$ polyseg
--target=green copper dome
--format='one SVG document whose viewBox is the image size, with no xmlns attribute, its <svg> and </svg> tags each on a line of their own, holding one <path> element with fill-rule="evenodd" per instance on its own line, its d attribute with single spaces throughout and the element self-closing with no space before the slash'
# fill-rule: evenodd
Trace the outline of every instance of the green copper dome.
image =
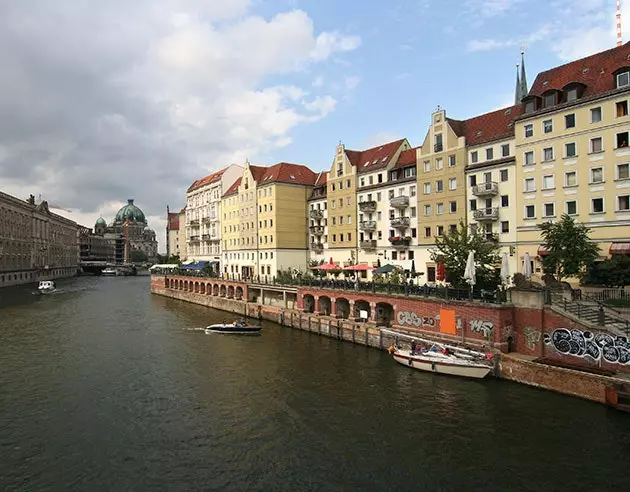
<svg viewBox="0 0 630 492">
<path fill-rule="evenodd" d="M 106 221 L 101 217 L 99 217 L 96 222 L 95 225 L 96 226 L 101 226 L 106 227 Z"/>
<path fill-rule="evenodd" d="M 128 204 L 122 207 L 117 213 L 115 219 L 115 223 L 122 223 L 126 220 L 133 222 L 141 222 L 146 223 L 146 219 L 144 214 L 141 209 L 134 205 L 133 199 L 129 199 Z"/>
</svg>

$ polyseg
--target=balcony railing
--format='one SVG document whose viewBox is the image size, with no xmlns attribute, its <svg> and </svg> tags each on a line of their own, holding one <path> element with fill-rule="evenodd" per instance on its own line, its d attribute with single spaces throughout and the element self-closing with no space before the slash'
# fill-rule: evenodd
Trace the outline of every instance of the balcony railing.
<svg viewBox="0 0 630 492">
<path fill-rule="evenodd" d="M 363 212 L 371 213 L 376 211 L 377 204 L 376 201 L 370 200 L 372 201 L 368 201 L 360 202 L 359 205 L 359 209 L 362 213 Z"/>
<path fill-rule="evenodd" d="M 190 219 L 188 223 L 190 224 L 188 225 L 199 225 L 199 220 L 197 219 Z"/>
<path fill-rule="evenodd" d="M 473 213 L 474 219 L 478 221 L 493 221 L 498 220 L 499 216 L 499 209 L 496 207 L 489 207 L 491 208 L 486 208 L 475 210 Z"/>
<path fill-rule="evenodd" d="M 310 232 L 315 235 L 320 235 L 324 234 L 324 227 L 322 226 L 311 226 L 310 228 Z"/>
<path fill-rule="evenodd" d="M 479 184 L 472 187 L 472 191 L 473 195 L 478 196 L 495 196 L 498 192 L 498 183 L 494 182 L 486 182 Z"/>
<path fill-rule="evenodd" d="M 434 152 L 441 152 L 443 149 L 443 144 L 441 143 L 437 143 L 435 144 L 434 145 Z"/>
<path fill-rule="evenodd" d="M 319 242 L 312 242 L 310 246 L 311 250 L 312 250 L 316 253 L 322 253 L 323 251 L 323 243 Z"/>
<path fill-rule="evenodd" d="M 360 229 L 364 231 L 371 231 L 375 230 L 377 226 L 376 221 L 373 221 L 370 220 L 366 221 L 362 221 L 360 224 Z"/>
<path fill-rule="evenodd" d="M 377 240 L 365 240 L 360 242 L 360 245 L 361 249 L 368 250 L 372 250 L 376 249 L 377 244 Z"/>
<path fill-rule="evenodd" d="M 406 228 L 410 226 L 410 218 L 408 217 L 396 217 L 398 218 L 391 219 L 390 222 L 391 226 L 397 228 Z"/>
<path fill-rule="evenodd" d="M 392 207 L 401 208 L 405 208 L 409 206 L 409 201 L 410 201 L 408 196 L 395 196 L 397 197 L 392 197 L 390 200 L 390 204 Z"/>
<path fill-rule="evenodd" d="M 322 210 L 318 209 L 313 209 L 315 210 L 310 210 L 309 215 L 310 218 L 315 219 L 322 219 L 324 215 Z"/>
<path fill-rule="evenodd" d="M 409 237 L 395 237 L 390 239 L 390 242 L 392 246 L 397 247 L 407 247 L 409 246 L 411 242 L 411 238 Z"/>
<path fill-rule="evenodd" d="M 200 236 L 198 235 L 191 235 L 189 238 L 190 242 L 198 242 L 200 240 Z"/>
</svg>

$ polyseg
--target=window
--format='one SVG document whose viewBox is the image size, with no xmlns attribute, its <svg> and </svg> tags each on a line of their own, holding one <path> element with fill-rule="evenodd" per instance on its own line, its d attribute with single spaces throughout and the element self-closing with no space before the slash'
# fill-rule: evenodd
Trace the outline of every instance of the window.
<svg viewBox="0 0 630 492">
<path fill-rule="evenodd" d="M 551 93 L 544 96 L 544 103 L 545 107 L 549 107 L 554 105 L 556 97 L 555 98 L 555 93 Z"/>
<path fill-rule="evenodd" d="M 475 199 L 471 199 L 469 202 L 469 207 L 471 211 L 473 211 L 477 210 L 477 200 Z"/>
<path fill-rule="evenodd" d="M 416 207 L 411 207 L 410 210 L 410 216 L 413 218 L 417 217 L 416 216 Z"/>
<path fill-rule="evenodd" d="M 344 240 L 344 235 L 342 232 L 339 236 L 340 243 L 341 242 L 345 241 Z"/>
<path fill-rule="evenodd" d="M 532 124 L 528 124 L 524 126 L 525 139 L 533 136 L 533 126 Z"/>
<path fill-rule="evenodd" d="M 478 153 L 477 151 L 473 151 L 472 153 L 471 151 L 471 163 L 473 163 L 473 164 L 478 162 Z"/>
<path fill-rule="evenodd" d="M 575 114 L 567 114 L 569 115 L 565 115 L 565 126 L 567 129 L 576 127 L 575 126 Z"/>
<path fill-rule="evenodd" d="M 508 207 L 509 207 L 509 196 L 507 195 L 502 195 L 500 199 L 501 203 L 501 207 L 505 208 Z"/>
<path fill-rule="evenodd" d="M 630 85 L 630 72 L 625 72 L 617 75 L 617 88 L 625 87 L 626 86 Z"/>
<path fill-rule="evenodd" d="M 345 217 L 341 216 L 339 218 L 339 224 L 342 225 L 344 224 L 344 218 Z"/>
<path fill-rule="evenodd" d="M 565 172 L 565 187 L 570 187 L 577 186 L 577 176 L 575 171 L 568 171 L 570 172 Z"/>
<path fill-rule="evenodd" d="M 454 155 L 450 155 L 449 158 L 449 167 L 455 167 L 456 165 L 456 156 Z"/>
<path fill-rule="evenodd" d="M 429 172 L 431 169 L 431 165 L 430 161 L 424 161 L 424 172 Z"/>
<path fill-rule="evenodd" d="M 456 213 L 457 211 L 457 202 L 455 201 L 450 201 L 449 205 L 450 209 L 450 213 Z"/>
<path fill-rule="evenodd" d="M 453 178 L 449 178 L 449 189 L 451 190 L 455 190 L 457 187 L 457 180 L 454 176 Z"/>
<path fill-rule="evenodd" d="M 352 240 L 352 236 L 350 232 L 348 234 L 347 232 L 347 237 L 348 241 L 351 241 Z"/>
<path fill-rule="evenodd" d="M 554 159 L 553 154 L 553 148 L 551 147 L 547 148 L 544 148 L 543 151 L 543 162 L 546 162 L 551 161 Z"/>
<path fill-rule="evenodd" d="M 443 236 L 444 229 L 443 226 L 439 225 L 436 229 L 436 236 Z"/>
<path fill-rule="evenodd" d="M 591 213 L 604 213 L 604 199 L 602 198 L 592 198 L 591 201 Z"/>
<path fill-rule="evenodd" d="M 570 157 L 574 157 L 577 155 L 576 148 L 576 144 L 575 142 L 565 143 L 565 157 L 569 158 Z"/>
<path fill-rule="evenodd" d="M 555 188 L 555 182 L 554 175 L 544 175 L 542 179 L 542 188 L 543 190 L 547 190 Z"/>
<path fill-rule="evenodd" d="M 531 165 L 535 164 L 534 153 L 533 151 L 528 151 L 524 153 L 524 165 Z"/>
<path fill-rule="evenodd" d="M 596 123 L 601 122 L 602 118 L 602 112 L 601 107 L 596 107 L 598 108 L 592 108 L 590 111 L 591 123 Z"/>
<path fill-rule="evenodd" d="M 555 204 L 553 203 L 545 203 L 544 206 L 544 217 L 554 217 L 555 215 Z"/>
<path fill-rule="evenodd" d="M 391 171 L 389 177 L 390 175 L 390 181 L 396 181 L 397 179 L 397 171 Z"/>
<path fill-rule="evenodd" d="M 344 187 L 343 181 L 339 182 L 339 188 L 341 191 Z"/>
<path fill-rule="evenodd" d="M 336 217 L 332 217 L 332 225 L 336 225 Z"/>
<path fill-rule="evenodd" d="M 535 101 L 528 101 L 525 105 L 525 113 L 530 113 L 535 111 L 536 107 Z"/>
<path fill-rule="evenodd" d="M 571 102 L 569 101 L 577 100 L 578 96 L 578 92 L 577 88 L 572 88 L 567 91 L 567 101 Z"/>
<path fill-rule="evenodd" d="M 436 133 L 435 138 L 434 152 L 441 152 L 443 149 L 442 134 L 437 134 Z"/>
<path fill-rule="evenodd" d="M 543 131 L 545 134 L 550 133 L 553 131 L 553 123 L 551 119 L 547 120 L 544 120 L 543 123 Z"/>
<path fill-rule="evenodd" d="M 392 260 L 396 260 L 398 256 L 398 252 L 396 251 L 392 251 Z"/>
<path fill-rule="evenodd" d="M 424 183 L 423 186 L 423 193 L 426 194 L 430 194 L 431 192 L 431 183 Z"/>
<path fill-rule="evenodd" d="M 535 212 L 535 205 L 526 205 L 525 208 L 525 218 L 527 219 L 531 219 L 536 217 Z"/>
<path fill-rule="evenodd" d="M 451 233 L 452 234 L 457 232 L 457 224 L 450 224 L 449 227 L 449 233 Z"/>
<path fill-rule="evenodd" d="M 500 170 L 500 181 L 503 182 L 507 182 L 508 180 L 508 170 L 506 169 L 502 169 L 504 170 Z"/>
<path fill-rule="evenodd" d="M 383 177 L 381 173 L 380 172 L 377 176 L 377 179 L 378 183 L 382 183 L 383 181 Z"/>
<path fill-rule="evenodd" d="M 623 132 L 621 132 L 616 134 L 616 144 L 617 148 L 624 148 L 628 147 L 628 144 L 629 132 L 627 131 Z"/>
<path fill-rule="evenodd" d="M 630 195 L 622 195 L 617 197 L 617 211 L 630 211 Z"/>
<path fill-rule="evenodd" d="M 602 183 L 604 181 L 603 168 L 599 167 L 600 168 L 592 168 L 591 171 L 591 177 L 590 184 Z"/>
<path fill-rule="evenodd" d="M 577 203 L 575 200 L 571 200 L 566 202 L 566 213 L 569 215 L 576 215 L 577 213 Z"/>
<path fill-rule="evenodd" d="M 415 251 L 412 250 L 408 251 L 408 258 L 409 260 L 413 260 L 414 258 L 414 252 Z M 415 234 L 415 229 L 413 229 L 414 232 Z M 415 235 L 411 236 L 414 237 L 415 237 Z"/>
<path fill-rule="evenodd" d="M 429 204 L 425 204 L 424 207 L 424 215 L 426 216 L 430 216 L 431 214 L 431 205 Z"/>
<path fill-rule="evenodd" d="M 493 148 L 491 147 L 486 149 L 486 160 L 492 160 L 493 158 Z"/>
<path fill-rule="evenodd" d="M 436 192 L 443 192 L 443 180 L 437 180 L 436 183 Z"/>
<path fill-rule="evenodd" d="M 603 151 L 603 145 L 602 138 L 600 137 L 596 137 L 591 139 L 590 140 L 590 152 L 593 153 L 598 153 Z"/>
<path fill-rule="evenodd" d="M 617 179 L 620 180 L 626 180 L 630 178 L 630 171 L 628 162 L 623 164 L 618 164 L 617 167 Z"/>
<path fill-rule="evenodd" d="M 471 187 L 476 185 L 477 184 L 476 179 L 476 175 L 470 175 L 469 178 L 469 182 Z"/>
<path fill-rule="evenodd" d="M 381 192 L 377 192 L 376 197 L 376 201 L 379 202 L 381 201 Z M 413 188 L 414 194 L 415 196 L 415 187 Z"/>
<path fill-rule="evenodd" d="M 535 178 L 526 178 L 525 181 L 525 192 L 531 192 L 536 191 L 535 180 Z"/>
<path fill-rule="evenodd" d="M 619 117 L 627 116 L 628 114 L 628 104 L 627 100 L 623 100 L 625 101 L 620 101 L 616 102 L 616 116 Z"/>
<path fill-rule="evenodd" d="M 416 186 L 410 186 L 410 197 L 415 197 L 416 195 Z"/>
<path fill-rule="evenodd" d="M 426 238 L 430 238 L 431 236 L 431 227 L 425 227 L 425 236 Z"/>
<path fill-rule="evenodd" d="M 415 167 L 412 167 L 404 169 L 404 178 L 408 178 L 416 176 L 416 169 Z"/>
<path fill-rule="evenodd" d="M 509 221 L 502 221 L 501 224 L 501 232 L 504 233 L 509 233 Z"/>
<path fill-rule="evenodd" d="M 360 185 L 361 187 L 365 186 L 365 179 L 366 178 L 362 177 L 360 179 Z"/>
<path fill-rule="evenodd" d="M 444 204 L 442 203 L 438 203 L 436 206 L 436 215 L 440 215 L 444 214 Z"/>
<path fill-rule="evenodd" d="M 437 158 L 436 161 L 436 167 L 435 165 L 436 170 L 440 170 L 443 169 L 443 159 L 441 158 Z"/>
</svg>

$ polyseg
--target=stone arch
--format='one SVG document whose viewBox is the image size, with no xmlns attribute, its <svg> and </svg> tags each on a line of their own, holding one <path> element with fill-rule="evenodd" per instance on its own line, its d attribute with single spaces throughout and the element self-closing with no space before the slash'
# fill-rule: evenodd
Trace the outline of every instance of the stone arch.
<svg viewBox="0 0 630 492">
<path fill-rule="evenodd" d="M 243 297 L 243 289 L 241 286 L 237 286 L 236 289 L 236 299 L 241 300 Z"/>
<path fill-rule="evenodd" d="M 226 297 L 227 291 L 226 285 L 222 284 L 220 287 L 220 296 L 222 297 Z"/>
<path fill-rule="evenodd" d="M 326 296 L 320 296 L 318 300 L 318 310 L 319 314 L 329 316 L 331 313 L 331 305 L 332 305 L 330 297 Z"/>
<path fill-rule="evenodd" d="M 183 286 L 183 281 L 181 280 L 179 280 L 179 290 L 183 290 L 184 284 Z"/>
<path fill-rule="evenodd" d="M 338 318 L 347 319 L 350 317 L 350 305 L 348 299 L 344 298 L 337 298 L 336 303 L 336 315 Z"/>
<path fill-rule="evenodd" d="M 206 292 L 206 285 L 203 281 L 201 284 L 200 282 L 200 288 L 199 290 L 200 294 L 205 294 Z"/>
<path fill-rule="evenodd" d="M 375 317 L 377 325 L 384 326 L 391 326 L 391 324 L 394 319 L 394 309 L 392 305 L 388 303 L 384 302 L 378 302 L 375 307 Z"/>
<path fill-rule="evenodd" d="M 186 279 L 184 282 L 184 291 L 189 291 L 189 283 Z"/>
<path fill-rule="evenodd" d="M 354 317 L 356 318 L 360 318 L 361 316 L 361 311 L 366 311 L 367 313 L 367 319 L 370 319 L 371 315 L 371 311 L 370 304 L 368 301 L 362 300 L 356 300 L 354 306 L 354 312 L 355 310 Z"/>
<path fill-rule="evenodd" d="M 315 299 L 313 295 L 309 294 L 305 294 L 304 296 L 303 294 L 303 308 L 304 312 L 311 313 L 315 312 Z"/>
<path fill-rule="evenodd" d="M 194 291 L 195 293 L 199 293 L 200 289 L 200 284 L 197 280 L 194 284 Z"/>
<path fill-rule="evenodd" d="M 214 284 L 212 290 L 212 295 L 215 296 L 219 296 L 219 286 L 218 284 Z"/>
<path fill-rule="evenodd" d="M 234 298 L 235 290 L 234 286 L 230 285 L 227 290 L 227 297 L 230 298 Z"/>
</svg>

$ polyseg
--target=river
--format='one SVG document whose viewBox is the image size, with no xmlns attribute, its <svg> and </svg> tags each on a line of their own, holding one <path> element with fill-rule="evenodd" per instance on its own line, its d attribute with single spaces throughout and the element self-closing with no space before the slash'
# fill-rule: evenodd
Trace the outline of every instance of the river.
<svg viewBox="0 0 630 492">
<path fill-rule="evenodd" d="M 264 322 L 261 336 L 205 335 L 200 327 L 231 317 L 226 313 L 149 294 L 149 277 L 84 277 L 59 281 L 59 292 L 48 296 L 32 295 L 32 286 L 0 290 L 0 490 L 37 490 L 312 491 L 470 491 L 628 490 L 630 486 L 630 416 L 596 404 L 499 380 L 471 381 L 417 372 L 395 363 L 387 353 Z"/>
</svg>

